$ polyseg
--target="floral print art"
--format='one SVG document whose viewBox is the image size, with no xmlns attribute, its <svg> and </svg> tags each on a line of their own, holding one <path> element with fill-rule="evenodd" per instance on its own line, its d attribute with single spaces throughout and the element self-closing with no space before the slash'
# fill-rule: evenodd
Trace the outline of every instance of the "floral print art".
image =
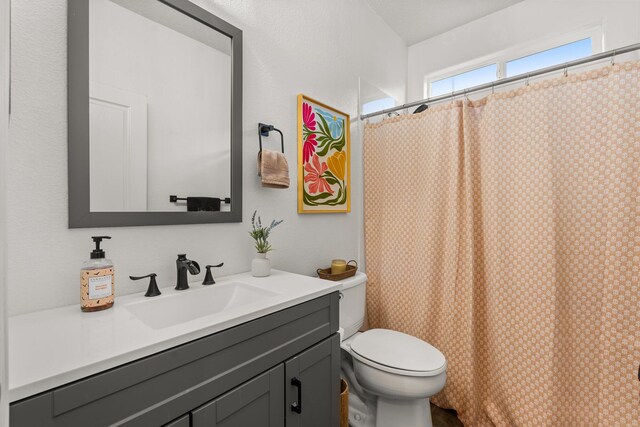
<svg viewBox="0 0 640 427">
<path fill-rule="evenodd" d="M 314 211 L 349 212 L 348 141 L 348 116 L 333 111 L 329 108 L 325 108 L 303 96 L 299 119 L 301 128 L 300 137 L 302 164 L 299 171 L 302 175 L 299 208 L 300 212 Z"/>
</svg>

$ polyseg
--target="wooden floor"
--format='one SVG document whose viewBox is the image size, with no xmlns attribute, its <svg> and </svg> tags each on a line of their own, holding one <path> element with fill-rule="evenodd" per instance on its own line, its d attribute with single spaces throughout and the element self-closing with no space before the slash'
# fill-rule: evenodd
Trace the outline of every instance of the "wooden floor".
<svg viewBox="0 0 640 427">
<path fill-rule="evenodd" d="M 443 409 L 431 404 L 431 408 L 433 427 L 463 427 L 463 425 L 456 415 L 455 411 Z"/>
</svg>

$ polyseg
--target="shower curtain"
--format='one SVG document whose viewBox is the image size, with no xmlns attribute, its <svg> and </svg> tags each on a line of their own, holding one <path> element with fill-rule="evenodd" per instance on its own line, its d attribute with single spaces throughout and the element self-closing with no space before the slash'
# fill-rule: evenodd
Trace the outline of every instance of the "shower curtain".
<svg viewBox="0 0 640 427">
<path fill-rule="evenodd" d="M 424 113 L 387 119 L 364 127 L 365 239 L 368 278 L 367 305 L 370 327 L 396 329 L 421 338 L 438 348 L 448 358 L 447 384 L 431 401 L 440 406 L 455 409 L 464 426 L 640 426 L 640 388 L 638 378 L 640 346 L 640 62 L 630 62 L 532 84 L 510 92 L 491 95 L 479 101 L 460 100 L 430 108 Z"/>
</svg>

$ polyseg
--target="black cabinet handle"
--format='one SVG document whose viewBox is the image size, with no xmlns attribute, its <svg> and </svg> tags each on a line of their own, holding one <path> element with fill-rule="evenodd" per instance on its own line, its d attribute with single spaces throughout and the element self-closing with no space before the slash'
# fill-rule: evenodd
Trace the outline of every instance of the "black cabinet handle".
<svg viewBox="0 0 640 427">
<path fill-rule="evenodd" d="M 291 410 L 296 413 L 301 414 L 302 410 L 302 386 L 301 381 L 297 378 L 295 377 L 291 379 L 291 385 L 297 387 L 297 402 L 294 402 L 291 406 Z"/>
</svg>

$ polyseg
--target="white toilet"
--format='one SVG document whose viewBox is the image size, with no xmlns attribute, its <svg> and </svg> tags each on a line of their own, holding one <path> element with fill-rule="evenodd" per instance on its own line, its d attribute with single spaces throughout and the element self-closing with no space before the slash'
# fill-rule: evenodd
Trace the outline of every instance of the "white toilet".
<svg viewBox="0 0 640 427">
<path fill-rule="evenodd" d="M 364 321 L 366 290 L 366 274 L 358 273 L 353 277 L 342 281 L 340 305 L 340 325 L 342 337 L 342 354 L 341 363 L 343 377 L 347 380 L 350 389 L 349 402 L 349 424 L 354 427 L 432 427 L 429 398 L 440 391 L 444 386 L 446 379 L 446 360 L 443 354 L 431 345 L 417 338 L 400 332 L 384 329 L 374 329 L 363 332 L 358 332 Z"/>
</svg>

